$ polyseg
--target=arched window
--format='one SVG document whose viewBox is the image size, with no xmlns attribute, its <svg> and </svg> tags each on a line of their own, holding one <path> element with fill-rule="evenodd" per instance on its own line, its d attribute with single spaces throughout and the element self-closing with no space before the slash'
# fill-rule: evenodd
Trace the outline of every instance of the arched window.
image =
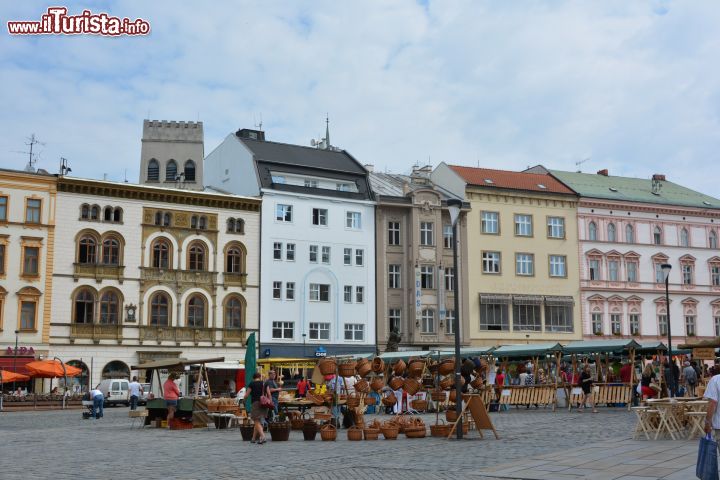
<svg viewBox="0 0 720 480">
<path fill-rule="evenodd" d="M 197 229 L 198 227 L 198 216 L 194 215 L 191 218 L 191 228 L 193 229 Z"/>
<path fill-rule="evenodd" d="M 171 244 L 165 239 L 156 239 L 153 244 L 152 249 L 152 267 L 157 268 L 166 269 L 170 268 L 171 260 Z"/>
<path fill-rule="evenodd" d="M 229 218 L 227 221 L 227 232 L 230 233 L 234 233 L 235 231 L 235 219 L 233 218 Z"/>
<path fill-rule="evenodd" d="M 236 218 L 236 225 L 235 232 L 240 234 L 244 234 L 244 221 L 242 218 L 238 218 L 237 220 Z"/>
<path fill-rule="evenodd" d="M 79 242 L 78 255 L 78 263 L 83 264 L 92 264 L 96 263 L 97 257 L 97 243 L 96 239 L 89 235 L 86 235 L 81 238 Z"/>
<path fill-rule="evenodd" d="M 224 315 L 224 328 L 242 328 L 244 317 L 244 303 L 239 297 L 234 295 L 227 300 L 225 304 Z"/>
<path fill-rule="evenodd" d="M 609 223 L 608 226 L 608 236 L 607 240 L 610 242 L 616 242 L 616 228 L 614 224 L 615 223 Z"/>
<path fill-rule="evenodd" d="M 654 228 L 653 235 L 653 243 L 656 245 L 661 245 L 662 243 L 662 232 L 661 227 L 657 226 Z"/>
<path fill-rule="evenodd" d="M 167 294 L 163 292 L 158 292 L 151 297 L 150 308 L 150 325 L 157 326 L 168 326 L 170 319 L 170 300 Z"/>
<path fill-rule="evenodd" d="M 188 250 L 188 270 L 195 271 L 206 271 L 206 249 L 204 245 L 200 242 L 193 242 L 190 246 Z"/>
<path fill-rule="evenodd" d="M 113 222 L 117 222 L 118 223 L 122 222 L 122 210 L 120 207 L 116 207 L 113 211 Z"/>
<path fill-rule="evenodd" d="M 201 328 L 205 326 L 205 301 L 203 296 L 197 294 L 190 297 L 187 308 L 187 327 Z"/>
<path fill-rule="evenodd" d="M 176 162 L 172 159 L 170 160 L 169 160 L 166 166 L 166 176 L 165 180 L 169 182 L 173 182 L 176 181 L 177 173 L 177 166 Z"/>
<path fill-rule="evenodd" d="M 205 216 L 201 216 L 199 217 L 198 228 L 203 230 L 207 228 L 207 219 Z"/>
<path fill-rule="evenodd" d="M 239 246 L 232 246 L 227 250 L 226 257 L 226 273 L 245 273 L 245 253 L 243 249 Z"/>
<path fill-rule="evenodd" d="M 120 307 L 119 296 L 114 291 L 108 291 L 103 293 L 100 300 L 100 323 L 103 324 L 117 325 L 119 323 L 120 313 L 119 315 Z"/>
<path fill-rule="evenodd" d="M 687 229 L 683 228 L 680 233 L 680 245 L 684 247 L 688 247 L 689 245 L 689 234 Z"/>
<path fill-rule="evenodd" d="M 713 230 L 711 230 L 709 236 L 709 248 L 713 249 L 717 249 L 718 247 L 718 242 L 717 233 Z"/>
<path fill-rule="evenodd" d="M 113 210 L 111 206 L 107 206 L 104 208 L 103 215 L 103 220 L 108 222 L 112 221 L 113 214 Z"/>
<path fill-rule="evenodd" d="M 163 226 L 170 226 L 171 224 L 171 217 L 172 217 L 171 213 L 167 212 L 163 214 Z"/>
<path fill-rule="evenodd" d="M 104 240 L 102 244 L 102 264 L 116 266 L 120 264 L 120 242 L 115 238 L 110 237 Z"/>
<path fill-rule="evenodd" d="M 194 182 L 196 178 L 196 170 L 195 163 L 191 160 L 186 160 L 184 167 L 184 181 Z"/>
<path fill-rule="evenodd" d="M 104 366 L 101 373 L 102 379 L 116 379 L 118 378 L 129 379 L 130 375 L 130 369 L 124 362 L 115 360 L 110 362 Z"/>
<path fill-rule="evenodd" d="M 626 243 L 634 243 L 634 229 L 632 225 L 628 224 L 627 226 L 626 224 L 625 231 Z"/>
<path fill-rule="evenodd" d="M 94 317 L 94 311 L 95 295 L 88 289 L 82 289 L 76 294 L 74 304 L 74 322 L 80 324 L 92 324 Z"/>
<path fill-rule="evenodd" d="M 90 215 L 90 219 L 93 220 L 99 220 L 100 214 L 100 207 L 97 205 L 93 205 L 91 208 Z"/>
<path fill-rule="evenodd" d="M 147 181 L 159 181 L 159 164 L 157 160 L 153 158 L 149 161 L 147 169 Z"/>
<path fill-rule="evenodd" d="M 155 213 L 154 225 L 161 226 L 162 224 L 163 219 L 162 212 L 159 211 Z"/>
<path fill-rule="evenodd" d="M 596 222 L 590 222 L 588 229 L 589 236 L 588 237 L 590 241 L 596 241 L 597 239 L 597 227 L 595 223 Z"/>
<path fill-rule="evenodd" d="M 86 220 L 90 219 L 89 218 L 90 212 L 90 208 L 88 204 L 83 204 L 81 207 L 81 219 Z"/>
</svg>

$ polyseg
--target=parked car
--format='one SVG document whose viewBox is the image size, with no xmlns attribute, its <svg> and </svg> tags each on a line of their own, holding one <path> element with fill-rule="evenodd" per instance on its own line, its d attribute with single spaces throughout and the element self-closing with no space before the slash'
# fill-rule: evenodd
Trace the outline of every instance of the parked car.
<svg viewBox="0 0 720 480">
<path fill-rule="evenodd" d="M 142 390 L 143 390 L 138 400 L 138 405 L 146 405 L 147 403 L 148 397 L 150 393 L 150 383 L 141 383 Z"/>
<path fill-rule="evenodd" d="M 104 406 L 115 406 L 119 404 L 129 406 L 129 400 L 128 396 L 129 388 L 129 381 L 126 379 L 106 379 L 101 381 L 97 388 L 102 392 L 105 398 Z"/>
</svg>

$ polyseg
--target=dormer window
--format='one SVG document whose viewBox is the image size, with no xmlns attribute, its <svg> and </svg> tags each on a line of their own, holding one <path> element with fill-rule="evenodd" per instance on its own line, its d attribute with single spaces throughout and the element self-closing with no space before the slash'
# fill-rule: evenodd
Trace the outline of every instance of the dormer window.
<svg viewBox="0 0 720 480">
<path fill-rule="evenodd" d="M 304 179 L 304 186 L 308 188 L 318 188 L 319 184 L 320 183 L 316 180 L 310 180 L 306 179 L 305 181 Z"/>
<path fill-rule="evenodd" d="M 338 191 L 347 192 L 351 191 L 351 189 L 350 184 L 346 183 L 337 183 L 336 186 L 336 190 Z"/>
</svg>

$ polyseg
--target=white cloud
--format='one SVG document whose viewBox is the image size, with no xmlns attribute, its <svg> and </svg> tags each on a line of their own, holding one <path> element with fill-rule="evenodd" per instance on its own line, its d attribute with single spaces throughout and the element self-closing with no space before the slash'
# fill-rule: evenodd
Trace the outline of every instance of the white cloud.
<svg viewBox="0 0 720 480">
<path fill-rule="evenodd" d="M 678 182 L 713 195 L 720 164 L 714 160 L 720 146 L 719 69 L 716 58 L 720 40 L 720 12 L 712 2 L 652 2 L 431 2 L 426 7 L 416 2 L 221 2 L 191 7 L 175 2 L 133 2 L 89 4 L 91 9 L 151 21 L 152 35 L 146 38 L 49 37 L 35 38 L 0 37 L 1 126 L 0 147 L 5 167 L 23 168 L 23 157 L 11 151 L 22 150 L 24 138 L 34 131 L 45 143 L 41 165 L 54 171 L 60 155 L 70 158 L 74 175 L 122 179 L 125 168 L 133 180 L 137 178 L 142 118 L 205 121 L 206 152 L 215 147 L 227 133 L 248 125 L 261 113 L 269 139 L 305 144 L 324 130 L 324 113 L 330 113 L 332 140 L 361 161 L 394 171 L 406 171 L 414 162 L 447 162 L 515 169 L 541 163 L 554 168 L 573 169 L 575 161 L 591 156 L 583 166 L 587 172 L 607 167 L 614 173 L 646 177 L 657 171 Z M 4 20 L 38 18 L 41 8 L 18 2 L 2 6 Z M 68 7 L 75 13 L 86 5 Z"/>
</svg>

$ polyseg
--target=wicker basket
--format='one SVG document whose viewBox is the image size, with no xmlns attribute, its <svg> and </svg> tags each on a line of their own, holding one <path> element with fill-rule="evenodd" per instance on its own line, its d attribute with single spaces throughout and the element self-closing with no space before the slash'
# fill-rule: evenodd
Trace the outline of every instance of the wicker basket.
<svg viewBox="0 0 720 480">
<path fill-rule="evenodd" d="M 370 361 L 366 359 L 362 359 L 357 362 L 355 368 L 356 372 L 360 377 L 364 377 L 368 375 L 372 370 L 372 365 Z"/>
<path fill-rule="evenodd" d="M 448 396 L 449 402 L 454 403 L 456 403 L 457 393 L 455 389 L 451 389 Z"/>
<path fill-rule="evenodd" d="M 403 383 L 403 387 L 404 391 L 406 391 L 408 395 L 414 395 L 420 390 L 421 386 L 419 382 L 413 378 L 406 378 Z"/>
<path fill-rule="evenodd" d="M 318 406 L 322 406 L 325 402 L 325 400 L 323 396 L 314 394 L 315 393 L 309 392 L 306 395 L 306 399 L 309 400 Z"/>
<path fill-rule="evenodd" d="M 423 424 L 423 426 L 418 426 L 406 427 L 404 432 L 407 438 L 424 438 L 426 435 L 426 428 Z"/>
<path fill-rule="evenodd" d="M 315 412 L 313 416 L 314 420 L 319 421 L 328 421 L 332 419 L 333 417 L 331 413 Z"/>
<path fill-rule="evenodd" d="M 366 396 L 363 401 L 364 401 L 364 404 L 368 406 L 376 405 L 377 401 L 375 397 L 371 396 Z"/>
<path fill-rule="evenodd" d="M 426 410 L 427 410 L 428 404 L 427 400 L 420 399 L 416 399 L 411 402 L 412 408 L 418 411 L 422 412 Z"/>
<path fill-rule="evenodd" d="M 454 372 L 455 367 L 455 363 L 454 359 L 446 359 L 441 362 L 438 366 L 438 370 L 440 375 L 448 375 Z"/>
<path fill-rule="evenodd" d="M 419 359 L 415 359 L 410 361 L 407 367 L 407 372 L 409 376 L 416 377 L 420 377 L 424 371 L 425 365 L 424 360 Z"/>
<path fill-rule="evenodd" d="M 444 424 L 440 424 L 430 425 L 430 432 L 432 437 L 448 437 L 452 429 L 452 425 L 443 423 Z"/>
<path fill-rule="evenodd" d="M 319 368 L 322 375 L 331 375 L 335 374 L 336 370 L 336 363 L 334 359 L 329 358 L 321 359 L 318 364 L 318 368 Z"/>
<path fill-rule="evenodd" d="M 393 366 L 393 371 L 397 376 L 404 374 L 405 370 L 406 370 L 406 366 L 405 362 L 401 359 L 399 359 Z"/>
<path fill-rule="evenodd" d="M 337 437 L 337 430 L 335 426 L 331 424 L 324 424 L 320 429 L 321 441 L 335 441 Z"/>
<path fill-rule="evenodd" d="M 357 382 L 354 386 L 355 391 L 361 393 L 369 393 L 371 389 L 368 381 L 364 379 L 362 379 Z"/>
<path fill-rule="evenodd" d="M 453 376 L 449 375 L 448 375 L 442 379 L 439 384 L 440 388 L 444 390 L 449 390 L 454 384 L 454 380 Z"/>
<path fill-rule="evenodd" d="M 457 412 L 453 409 L 451 410 L 447 410 L 446 413 L 446 419 L 448 422 L 452 422 L 454 423 L 457 419 Z"/>
<path fill-rule="evenodd" d="M 385 368 L 385 366 L 384 362 L 381 358 L 377 357 L 375 357 L 372 362 L 372 371 L 377 374 L 383 373 Z"/>
<path fill-rule="evenodd" d="M 370 383 L 370 386 L 373 391 L 377 392 L 381 391 L 384 387 L 385 385 L 385 381 L 380 377 L 374 377 Z"/>
<path fill-rule="evenodd" d="M 401 377 L 393 377 L 389 382 L 389 387 L 393 390 L 398 390 L 404 386 L 404 379 Z"/>
<path fill-rule="evenodd" d="M 390 394 L 382 398 L 382 401 L 383 405 L 388 406 L 394 406 L 397 402 L 397 400 L 394 394 L 390 392 Z"/>
<path fill-rule="evenodd" d="M 349 408 L 356 408 L 360 406 L 360 399 L 358 396 L 352 395 L 347 398 L 346 402 L 346 406 Z"/>
<path fill-rule="evenodd" d="M 397 425 L 388 422 L 384 422 L 380 427 L 380 431 L 386 440 L 396 440 L 399 434 L 399 429 Z"/>
<path fill-rule="evenodd" d="M 347 431 L 347 439 L 350 441 L 361 441 L 363 438 L 363 430 L 360 428 L 356 426 L 351 426 Z"/>
<path fill-rule="evenodd" d="M 365 441 L 366 440 L 378 440 L 380 431 L 378 428 L 365 428 L 363 431 Z"/>
<path fill-rule="evenodd" d="M 469 385 L 475 389 L 481 389 L 484 385 L 483 379 L 480 377 L 476 377 Z"/>
<path fill-rule="evenodd" d="M 342 377 L 351 377 L 355 375 L 355 368 L 356 362 L 352 361 L 348 362 L 338 365 L 338 374 Z"/>
<path fill-rule="evenodd" d="M 433 390 L 430 395 L 432 400 L 438 402 L 443 402 L 446 400 L 446 396 L 444 391 L 440 390 Z"/>
<path fill-rule="evenodd" d="M 296 416 L 291 419 L 291 426 L 292 430 L 302 430 L 306 419 L 301 416 Z"/>
</svg>

